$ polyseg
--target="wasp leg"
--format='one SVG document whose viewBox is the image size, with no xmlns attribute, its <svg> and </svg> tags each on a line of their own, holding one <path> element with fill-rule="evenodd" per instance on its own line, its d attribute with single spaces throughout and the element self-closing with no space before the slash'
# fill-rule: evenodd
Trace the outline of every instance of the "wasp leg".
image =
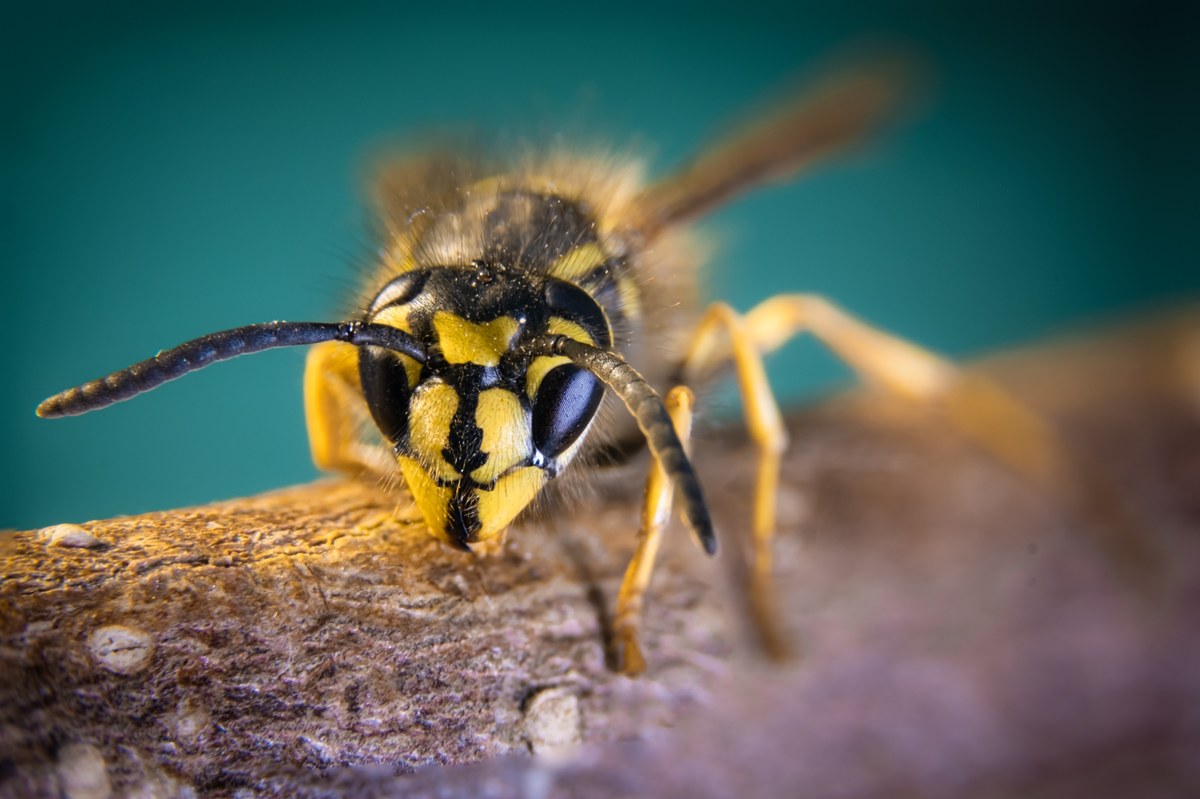
<svg viewBox="0 0 1200 799">
<path fill-rule="evenodd" d="M 673 487 L 670 480 L 659 463 L 655 460 L 647 477 L 638 542 L 633 556 L 624 576 L 617 600 L 614 622 L 614 646 L 618 668 L 628 674 L 638 674 L 645 670 L 646 663 L 639 644 L 643 602 L 665 529 L 671 517 Z M 694 395 L 685 386 L 677 386 L 666 394 L 664 402 L 680 440 L 686 446 L 690 436 Z"/>
<path fill-rule="evenodd" d="M 774 297 L 755 307 L 745 318 L 745 329 L 759 352 L 771 352 L 796 335 L 808 331 L 851 367 L 865 382 L 877 385 L 895 395 L 928 405 L 942 413 L 954 429 L 1021 474 L 1065 497 L 1077 489 L 1078 469 L 1055 432 L 1046 421 L 987 378 L 958 369 L 951 362 L 913 344 L 869 326 L 820 296 L 799 294 Z"/>
<path fill-rule="evenodd" d="M 774 350 L 799 333 L 810 332 L 865 380 L 899 396 L 935 406 L 944 412 L 954 428 L 1018 471 L 1041 484 L 1064 490 L 1074 480 L 1074 470 L 1065 450 L 1048 424 L 988 379 L 961 371 L 948 361 L 924 349 L 865 324 L 823 298 L 815 295 L 782 295 L 764 301 L 745 316 L 740 334 L 727 321 L 732 348 L 713 334 L 715 325 L 707 318 L 702 321 L 684 367 L 684 375 L 690 379 L 732 357 L 741 375 L 751 370 L 741 363 Z M 748 399 L 747 418 L 753 436 L 764 401 L 750 392 L 766 391 L 765 379 L 751 383 L 741 379 L 742 395 Z M 722 319 L 737 318 L 725 307 L 714 314 Z M 761 372 L 761 364 L 754 364 L 753 373 Z"/>
<path fill-rule="evenodd" d="M 737 369 L 748 427 L 761 450 L 759 484 L 755 507 L 755 564 L 751 598 L 770 652 L 775 628 L 769 609 L 770 540 L 774 527 L 774 508 L 763 492 L 774 489 L 779 455 L 764 445 L 763 430 L 773 430 L 779 415 L 762 372 L 760 355 L 774 350 L 799 333 L 810 332 L 867 382 L 938 411 L 957 432 L 1034 483 L 1040 485 L 1083 516 L 1093 518 L 1108 554 L 1138 577 L 1154 573 L 1158 563 L 1118 498 L 1077 462 L 1048 422 L 987 378 L 958 369 L 952 363 L 924 349 L 867 325 L 820 296 L 799 294 L 769 298 L 742 317 L 721 305 L 711 307 L 696 333 L 681 373 L 688 383 L 732 358 Z M 719 326 L 728 333 L 728 339 L 717 336 Z"/>
<path fill-rule="evenodd" d="M 765 649 L 774 657 L 783 657 L 789 652 L 784 636 L 779 632 L 772 604 L 774 593 L 771 587 L 772 564 L 770 543 L 775 529 L 777 491 L 781 457 L 788 444 L 788 437 L 779 408 L 769 384 L 758 346 L 748 319 L 743 317 L 725 303 L 715 303 L 707 309 L 694 334 L 682 371 L 686 382 L 709 371 L 721 363 L 732 360 L 744 406 L 746 424 L 758 451 L 758 467 L 753 503 L 753 574 L 750 583 L 750 602 Z"/>
<path fill-rule="evenodd" d="M 391 479 L 395 473 L 394 464 L 382 447 L 363 441 L 362 432 L 370 423 L 369 412 L 363 399 L 358 370 L 357 347 L 339 342 L 325 342 L 311 347 L 307 358 L 304 379 L 304 397 L 308 434 L 313 461 L 321 470 L 342 472 L 354 476 L 373 476 L 382 480 Z"/>
</svg>

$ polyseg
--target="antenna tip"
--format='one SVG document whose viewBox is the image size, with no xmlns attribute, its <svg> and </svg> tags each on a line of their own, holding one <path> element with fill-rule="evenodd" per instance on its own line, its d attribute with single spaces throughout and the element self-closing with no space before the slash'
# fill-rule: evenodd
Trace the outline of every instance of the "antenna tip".
<svg viewBox="0 0 1200 799">
<path fill-rule="evenodd" d="M 717 553 L 718 547 L 717 537 L 710 517 L 707 512 L 707 508 L 703 508 L 701 516 L 694 513 L 685 513 L 685 520 L 695 535 L 698 542 L 707 555 L 713 556 Z"/>
<path fill-rule="evenodd" d="M 35 411 L 36 415 L 40 418 L 54 418 L 62 414 L 58 409 L 53 397 L 40 402 Z"/>
</svg>

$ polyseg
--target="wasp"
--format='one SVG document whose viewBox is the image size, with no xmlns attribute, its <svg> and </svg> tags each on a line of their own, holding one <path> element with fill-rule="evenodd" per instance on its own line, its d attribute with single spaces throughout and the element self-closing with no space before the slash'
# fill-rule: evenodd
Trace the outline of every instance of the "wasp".
<svg viewBox="0 0 1200 799">
<path fill-rule="evenodd" d="M 752 520 L 755 585 L 767 585 L 780 459 L 788 437 L 763 367 L 763 356 L 802 331 L 815 335 L 861 375 L 900 395 L 928 399 L 951 395 L 959 372 L 941 357 L 865 324 L 817 295 L 774 296 L 743 315 L 722 302 L 699 308 L 696 261 L 689 246 L 692 223 L 749 189 L 781 178 L 866 136 L 892 115 L 900 94 L 894 70 L 877 66 L 841 71 L 658 182 L 644 184 L 635 165 L 558 153 L 509 161 L 449 153 L 396 161 L 380 169 L 374 193 L 384 236 L 377 263 L 352 318 L 335 322 L 269 322 L 213 333 L 47 399 L 36 410 L 42 418 L 81 414 L 134 396 L 211 363 L 272 348 L 309 345 L 303 393 L 312 455 L 319 468 L 390 480 L 401 476 L 433 536 L 458 549 L 485 553 L 500 547 L 511 524 L 559 475 L 648 449 L 654 462 L 646 482 L 640 536 L 618 597 L 614 625 L 619 662 L 632 673 L 645 667 L 638 641 L 640 610 L 673 501 L 705 552 L 716 553 L 717 540 L 704 495 L 687 452 L 694 389 L 733 371 L 758 462 Z"/>
</svg>

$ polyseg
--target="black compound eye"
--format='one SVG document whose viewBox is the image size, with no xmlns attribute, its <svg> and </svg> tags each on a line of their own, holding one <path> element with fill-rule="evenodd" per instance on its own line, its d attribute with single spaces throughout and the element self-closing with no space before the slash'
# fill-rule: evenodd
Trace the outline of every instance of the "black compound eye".
<svg viewBox="0 0 1200 799">
<path fill-rule="evenodd" d="M 563 364 L 549 371 L 542 380 L 532 407 L 532 432 L 534 447 L 549 458 L 557 458 L 579 438 L 595 414 L 603 395 L 603 387 L 592 374 L 571 364 Z"/>
<path fill-rule="evenodd" d="M 611 346 L 612 340 L 607 319 L 595 300 L 585 291 L 577 286 L 557 279 L 549 279 L 544 290 L 545 300 L 553 313 L 583 325 L 592 335 L 597 346 L 604 348 Z"/>
<path fill-rule="evenodd" d="M 391 305 L 400 305 L 410 302 L 422 289 L 429 275 L 428 271 L 413 271 L 401 275 L 390 282 L 378 293 L 370 305 L 369 312 L 372 315 Z"/>
<path fill-rule="evenodd" d="M 372 416 L 380 430 L 393 444 L 403 441 L 408 435 L 408 414 L 411 391 L 407 372 L 398 355 L 377 347 L 367 346 L 359 349 L 359 371 L 363 392 Z"/>
</svg>

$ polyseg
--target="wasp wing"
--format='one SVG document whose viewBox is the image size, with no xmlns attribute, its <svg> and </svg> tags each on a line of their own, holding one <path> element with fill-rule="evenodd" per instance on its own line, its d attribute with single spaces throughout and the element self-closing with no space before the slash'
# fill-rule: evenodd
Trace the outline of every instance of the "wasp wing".
<svg viewBox="0 0 1200 799">
<path fill-rule="evenodd" d="M 635 201 L 641 231 L 650 239 L 668 227 L 693 220 L 750 189 L 767 182 L 789 179 L 803 167 L 856 143 L 894 117 L 913 82 L 914 60 L 892 56 L 828 76 L 814 87 L 778 107 L 755 124 L 749 125 L 697 158 L 676 173 L 644 190 Z"/>
</svg>

